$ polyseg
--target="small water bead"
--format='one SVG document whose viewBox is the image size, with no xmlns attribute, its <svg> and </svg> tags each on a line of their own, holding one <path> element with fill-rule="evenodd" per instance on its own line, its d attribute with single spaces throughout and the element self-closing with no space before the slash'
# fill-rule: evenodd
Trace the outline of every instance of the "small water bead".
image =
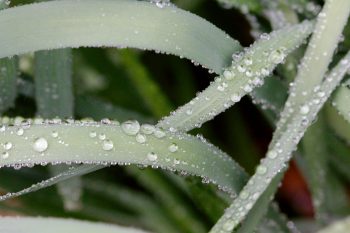
<svg viewBox="0 0 350 233">
<path fill-rule="evenodd" d="M 139 132 L 141 127 L 140 126 L 139 122 L 135 120 L 128 120 L 130 121 L 126 121 L 122 123 L 121 127 L 124 133 L 126 133 L 126 134 L 131 136 L 135 135 Z"/>
<path fill-rule="evenodd" d="M 104 133 L 100 133 L 98 137 L 99 137 L 100 140 L 105 140 L 106 139 L 106 135 Z"/>
<path fill-rule="evenodd" d="M 24 129 L 20 128 L 18 128 L 16 132 L 16 133 L 18 136 L 22 136 L 24 133 Z"/>
<path fill-rule="evenodd" d="M 145 135 L 141 134 L 137 134 L 136 137 L 135 136 L 137 142 L 142 144 L 146 142 L 146 140 L 147 140 Z"/>
<path fill-rule="evenodd" d="M 235 103 L 240 101 L 241 97 L 239 95 L 233 94 L 233 96 L 232 94 L 230 98 L 231 100 L 231 101 Z"/>
<path fill-rule="evenodd" d="M 91 131 L 89 134 L 90 139 L 91 138 L 95 138 L 97 135 L 98 134 L 94 131 Z"/>
<path fill-rule="evenodd" d="M 178 145 L 176 143 L 172 143 L 168 148 L 170 152 L 174 153 L 175 152 L 178 150 Z"/>
<path fill-rule="evenodd" d="M 279 49 L 272 51 L 269 56 L 269 61 L 275 63 L 273 64 L 278 64 L 282 63 L 285 57 L 284 49 Z"/>
<path fill-rule="evenodd" d="M 157 154 L 153 152 L 149 152 L 147 155 L 147 159 L 152 162 L 156 161 L 158 159 L 158 155 Z"/>
<path fill-rule="evenodd" d="M 245 58 L 244 61 L 245 65 L 249 66 L 253 64 L 253 60 L 250 58 Z"/>
<path fill-rule="evenodd" d="M 113 149 L 114 147 L 114 145 L 112 141 L 108 139 L 107 139 L 103 141 L 102 145 L 102 149 L 106 151 L 109 151 Z"/>
<path fill-rule="evenodd" d="M 152 134 L 155 130 L 155 126 L 148 124 L 144 124 L 142 125 L 141 126 L 141 131 L 142 133 L 147 135 Z"/>
<path fill-rule="evenodd" d="M 310 106 L 304 105 L 300 108 L 300 113 L 304 115 L 309 113 L 310 110 L 309 107 Z"/>
<path fill-rule="evenodd" d="M 267 167 L 266 167 L 263 165 L 259 165 L 256 170 L 257 173 L 261 175 L 265 174 L 267 171 Z"/>
<path fill-rule="evenodd" d="M 252 87 L 249 85 L 245 85 L 247 86 L 243 86 L 245 87 L 243 88 L 245 92 L 251 92 L 252 91 Z"/>
<path fill-rule="evenodd" d="M 9 157 L 9 153 L 7 152 L 3 152 L 1 155 L 2 160 L 3 159 L 7 159 Z"/>
<path fill-rule="evenodd" d="M 241 73 L 245 72 L 246 70 L 246 68 L 242 65 L 238 65 L 237 70 Z"/>
<path fill-rule="evenodd" d="M 234 228 L 235 224 L 236 223 L 232 220 L 229 220 L 225 222 L 223 226 L 223 230 L 228 232 L 232 232 Z"/>
<path fill-rule="evenodd" d="M 186 109 L 186 114 L 189 115 L 191 115 L 193 113 L 192 110 L 193 109 L 188 109 L 187 111 Z M 219 88 L 218 87 L 218 89 L 219 89 Z"/>
<path fill-rule="evenodd" d="M 162 138 L 166 136 L 164 135 L 166 135 L 164 131 L 158 128 L 156 130 L 155 128 L 154 135 L 154 136 L 158 138 Z"/>
<path fill-rule="evenodd" d="M 249 192 L 245 191 L 241 191 L 241 193 L 239 195 L 240 198 L 243 199 L 247 199 L 249 196 Z"/>
<path fill-rule="evenodd" d="M 52 131 L 51 135 L 53 138 L 57 138 L 58 136 L 58 132 L 56 131 Z"/>
<path fill-rule="evenodd" d="M 228 70 L 225 70 L 223 74 L 223 75 L 226 80 L 232 80 L 234 78 L 235 74 L 232 72 Z"/>
<path fill-rule="evenodd" d="M 33 149 L 38 152 L 42 152 L 46 151 L 48 147 L 48 143 L 46 139 L 42 137 L 35 139 L 33 146 Z"/>
<path fill-rule="evenodd" d="M 267 153 L 267 157 L 271 159 L 275 159 L 278 155 L 276 151 L 270 151 Z"/>
<path fill-rule="evenodd" d="M 217 88 L 217 90 L 222 92 L 223 90 L 224 92 L 225 88 L 221 83 Z"/>
<path fill-rule="evenodd" d="M 3 146 L 5 150 L 10 150 L 13 146 L 14 145 L 10 142 L 6 142 L 6 144 L 5 142 Z"/>
</svg>

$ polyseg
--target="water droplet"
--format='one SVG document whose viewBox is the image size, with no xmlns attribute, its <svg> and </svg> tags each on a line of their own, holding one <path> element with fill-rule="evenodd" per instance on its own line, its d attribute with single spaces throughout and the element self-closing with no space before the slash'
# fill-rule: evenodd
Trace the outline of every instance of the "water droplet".
<svg viewBox="0 0 350 233">
<path fill-rule="evenodd" d="M 102 145 L 102 149 L 106 151 L 109 151 L 113 149 L 114 145 L 112 141 L 108 139 L 107 139 L 103 141 Z"/>
<path fill-rule="evenodd" d="M 42 137 L 35 139 L 33 146 L 33 149 L 38 152 L 44 152 L 48 147 L 48 143 L 46 139 Z"/>
<path fill-rule="evenodd" d="M 310 110 L 309 107 L 310 106 L 304 105 L 300 108 L 300 113 L 306 115 L 304 114 L 308 114 Z"/>
<path fill-rule="evenodd" d="M 159 129 L 155 129 L 154 134 L 155 137 L 160 138 L 166 137 L 165 136 L 165 132 L 163 130 Z"/>
<path fill-rule="evenodd" d="M 58 136 L 58 132 L 56 131 L 52 131 L 51 135 L 53 138 L 57 138 Z"/>
<path fill-rule="evenodd" d="M 5 150 L 10 150 L 13 146 L 14 145 L 10 142 L 6 142 L 6 144 L 5 142 L 3 146 Z"/>
<path fill-rule="evenodd" d="M 272 51 L 268 59 L 270 60 L 268 61 L 275 63 L 275 64 L 279 64 L 283 62 L 285 56 L 284 51 L 284 49 L 279 49 Z"/>
<path fill-rule="evenodd" d="M 147 159 L 152 162 L 156 161 L 158 159 L 158 155 L 156 153 L 152 152 L 151 152 L 147 154 Z"/>
<path fill-rule="evenodd" d="M 147 135 L 151 134 L 155 131 L 155 127 L 153 125 L 147 124 L 143 124 L 141 127 L 141 132 Z"/>
<path fill-rule="evenodd" d="M 172 143 L 168 148 L 170 152 L 174 153 L 175 152 L 178 150 L 178 145 L 174 143 Z"/>
<path fill-rule="evenodd" d="M 18 128 L 16 132 L 16 133 L 18 136 L 22 136 L 24 134 L 24 130 L 22 128 Z"/>
<path fill-rule="evenodd" d="M 241 193 L 239 195 L 240 198 L 243 199 L 247 199 L 249 196 L 249 192 L 245 191 L 241 191 Z"/>
<path fill-rule="evenodd" d="M 126 133 L 128 135 L 135 135 L 139 132 L 140 128 L 140 125 L 138 121 L 134 120 L 128 120 L 130 121 L 126 121 L 122 123 L 121 127 L 125 134 Z"/>
<path fill-rule="evenodd" d="M 230 98 L 231 100 L 231 101 L 235 103 L 240 101 L 240 99 L 241 99 L 239 95 L 233 94 L 233 96 L 232 94 Z"/>
<path fill-rule="evenodd" d="M 265 174 L 267 172 L 267 168 L 263 165 L 259 165 L 256 170 L 257 173 L 261 175 Z"/>
<path fill-rule="evenodd" d="M 105 140 L 106 139 L 106 135 L 104 133 L 100 133 L 98 137 L 99 137 L 100 140 Z"/>
<path fill-rule="evenodd" d="M 237 70 L 241 73 L 245 72 L 246 70 L 246 68 L 242 65 L 238 65 Z"/>
<path fill-rule="evenodd" d="M 233 221 L 231 220 L 229 220 L 225 222 L 223 226 L 224 231 L 226 231 L 230 232 L 234 229 L 234 225 L 235 225 Z"/>
<path fill-rule="evenodd" d="M 1 155 L 1 156 L 3 159 L 7 159 L 9 157 L 9 153 L 7 152 L 3 152 Z"/>
<path fill-rule="evenodd" d="M 273 151 L 269 151 L 267 154 L 267 157 L 271 159 L 275 159 L 277 156 L 278 155 L 277 152 Z"/>
<path fill-rule="evenodd" d="M 248 65 L 248 66 L 253 64 L 253 60 L 250 58 L 245 58 L 244 61 L 245 64 Z"/>
<path fill-rule="evenodd" d="M 137 134 L 136 136 L 136 140 L 137 142 L 142 144 L 146 142 L 146 136 L 142 134 Z"/>
<path fill-rule="evenodd" d="M 232 80 L 234 77 L 235 76 L 234 73 L 228 70 L 225 70 L 223 74 L 226 80 Z"/>
<path fill-rule="evenodd" d="M 95 131 L 91 131 L 89 134 L 89 137 L 94 138 L 98 135 L 97 134 Z"/>
</svg>

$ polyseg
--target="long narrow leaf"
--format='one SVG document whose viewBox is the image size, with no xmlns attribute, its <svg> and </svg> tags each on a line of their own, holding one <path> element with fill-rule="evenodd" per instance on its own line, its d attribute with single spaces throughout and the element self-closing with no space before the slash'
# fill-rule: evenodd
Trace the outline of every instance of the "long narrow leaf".
<svg viewBox="0 0 350 233">
<path fill-rule="evenodd" d="M 262 85 L 264 77 L 270 74 L 275 67 L 282 62 L 288 54 L 302 43 L 311 32 L 313 25 L 311 22 L 304 22 L 304 23 L 279 30 L 271 33 L 271 35 L 262 38 L 249 48 L 245 53 L 238 56 L 237 60 L 233 62 L 232 66 L 226 70 L 223 74 L 216 79 L 212 84 L 189 103 L 181 107 L 171 115 L 161 120 L 157 125 L 163 128 L 184 131 L 188 131 L 196 127 L 200 127 L 205 122 L 213 118 L 240 100 L 245 94 L 249 93 L 256 87 Z"/>
<path fill-rule="evenodd" d="M 95 223 L 84 221 L 56 219 L 54 218 L 41 218 L 19 217 L 4 217 L 0 219 L 0 232 L 5 232 L 20 233 L 24 232 L 29 233 L 58 233 L 62 232 L 89 233 L 94 233 L 98 232 L 103 233 L 146 233 L 145 231 L 139 230 L 132 228 L 127 228 L 109 224 Z"/>
<path fill-rule="evenodd" d="M 5 10 L 0 13 L 0 58 L 33 51 L 48 49 L 68 47 L 95 46 L 132 47 L 155 50 L 188 58 L 205 66 L 213 71 L 218 72 L 230 62 L 227 58 L 241 48 L 238 42 L 234 41 L 222 31 L 201 18 L 173 6 L 159 7 L 155 4 L 143 1 L 134 1 L 122 0 L 118 1 L 108 0 L 95 1 L 91 0 L 80 1 L 74 0 L 64 0 L 62 1 L 53 1 L 22 6 Z M 16 30 L 12 30 L 15 26 Z"/>
</svg>

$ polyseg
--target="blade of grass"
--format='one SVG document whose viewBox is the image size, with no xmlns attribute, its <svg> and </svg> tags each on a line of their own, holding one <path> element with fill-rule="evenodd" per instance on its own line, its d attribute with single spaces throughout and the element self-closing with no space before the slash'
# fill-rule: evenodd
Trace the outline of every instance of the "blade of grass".
<svg viewBox="0 0 350 233">
<path fill-rule="evenodd" d="M 309 110 L 306 114 L 298 112 L 294 115 L 290 122 L 287 124 L 285 132 L 276 137 L 276 133 L 270 145 L 267 157 L 263 159 L 257 169 L 256 173 L 252 176 L 247 184 L 243 189 L 239 197 L 235 199 L 229 208 L 214 227 L 212 228 L 211 232 L 232 232 L 245 217 L 252 211 L 256 211 L 256 204 L 260 197 L 267 195 L 265 191 L 271 189 L 276 190 L 279 182 L 273 182 L 278 176 L 282 177 L 281 175 L 285 169 L 287 163 L 291 157 L 291 153 L 295 150 L 298 143 L 308 127 L 315 118 L 318 112 L 333 90 L 334 90 L 341 80 L 350 66 L 350 51 L 328 75 L 325 82 L 322 83 L 319 89 L 324 95 L 321 99 L 318 95 L 319 92 L 314 93 L 307 101 L 311 102 L 315 99 L 319 99 L 320 103 L 311 105 Z M 261 205 L 267 206 L 268 202 L 259 202 L 259 209 L 262 209 Z M 255 226 L 249 225 L 252 229 Z"/>
<path fill-rule="evenodd" d="M 18 233 L 22 232 L 33 233 L 39 233 L 43 232 L 47 233 L 70 232 L 76 232 L 93 233 L 97 232 L 106 233 L 118 232 L 123 233 L 145 233 L 145 231 L 108 224 L 96 223 L 91 222 L 74 220 L 49 218 L 44 218 L 36 217 L 38 218 L 24 217 L 4 217 L 0 219 L 0 232 L 9 232 Z"/>
<path fill-rule="evenodd" d="M 201 176 L 209 181 L 214 183 L 226 191 L 234 195 L 242 186 L 246 177 L 240 167 L 222 151 L 206 142 L 186 134 L 176 134 L 156 129 L 153 135 L 142 135 L 147 138 L 145 143 L 136 142 L 135 135 L 131 137 L 125 129 L 130 122 L 123 123 L 122 127 L 115 124 L 80 122 L 55 123 L 51 121 L 32 125 L 27 122 L 20 126 L 11 126 L 5 127 L 0 140 L 9 150 L 3 152 L 0 162 L 0 166 L 30 166 L 34 164 L 59 163 L 86 163 L 106 165 L 111 164 L 127 164 L 131 163 L 168 169 L 172 171 L 182 171 L 186 173 Z M 18 129 L 23 129 L 23 135 L 16 133 Z"/>
<path fill-rule="evenodd" d="M 272 71 L 290 52 L 301 44 L 311 32 L 313 25 L 311 22 L 304 22 L 304 23 L 286 28 L 273 32 L 267 38 L 263 38 L 253 44 L 244 54 L 240 55 L 237 60 L 233 62 L 232 66 L 225 71 L 223 75 L 219 76 L 211 85 L 190 102 L 181 107 L 169 116 L 162 119 L 157 125 L 163 128 L 184 131 L 188 131 L 196 127 L 200 127 L 205 122 L 211 119 L 234 104 L 239 101 L 241 97 L 250 92 L 256 87 L 262 85 L 264 77 L 270 74 Z"/>
<path fill-rule="evenodd" d="M 338 221 L 323 229 L 317 232 L 320 233 L 342 233 L 348 231 L 348 230 L 350 226 L 350 217 L 348 217 L 346 218 Z"/>
<path fill-rule="evenodd" d="M 5 10 L 0 13 L 0 42 L 0 58 L 38 50 L 68 47 L 93 46 L 135 47 L 142 49 L 150 49 L 185 57 L 199 63 L 216 72 L 221 72 L 222 67 L 227 65 L 232 54 L 241 48 L 239 44 L 222 31 L 201 18 L 173 6 L 159 8 L 154 4 L 143 1 L 132 1 L 124 0 L 118 1 L 108 0 L 98 1 L 88 0 L 84 1 L 64 0 L 27 5 Z M 17 30 L 10 30 L 15 26 Z"/>
</svg>

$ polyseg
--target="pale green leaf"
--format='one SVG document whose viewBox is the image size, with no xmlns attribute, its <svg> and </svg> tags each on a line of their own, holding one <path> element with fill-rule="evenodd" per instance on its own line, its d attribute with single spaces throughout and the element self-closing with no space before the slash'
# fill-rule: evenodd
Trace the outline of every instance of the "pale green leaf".
<svg viewBox="0 0 350 233">
<path fill-rule="evenodd" d="M 275 67 L 284 60 L 284 59 L 290 52 L 301 44 L 311 32 L 314 24 L 307 22 L 292 26 L 273 32 L 265 38 L 262 38 L 253 44 L 245 53 L 240 55 L 227 70 L 212 83 L 209 87 L 199 94 L 193 100 L 181 107 L 169 116 L 161 120 L 157 125 L 163 128 L 184 131 L 188 131 L 196 127 L 200 127 L 205 122 L 213 118 L 220 113 L 224 111 L 240 100 L 242 96 L 252 91 L 254 88 L 263 84 L 263 78 L 270 74 Z"/>
<path fill-rule="evenodd" d="M 46 2 L 22 6 L 4 10 L 0 14 L 0 58 L 39 50 L 70 47 L 92 46 L 131 47 L 143 49 L 150 49 L 185 57 L 199 63 L 212 70 L 220 73 L 223 67 L 227 65 L 232 54 L 241 48 L 239 44 L 222 31 L 202 18 L 172 6 L 160 8 L 150 2 L 122 0 L 118 1 L 108 0 L 95 1 L 91 0 L 78 1 L 74 0 L 64 0 Z"/>
<path fill-rule="evenodd" d="M 39 217 L 35 218 L 31 217 L 2 217 L 0 220 L 0 232 L 23 233 L 59 233 L 63 232 L 88 233 L 97 233 L 95 232 L 104 233 L 145 233 L 147 232 L 137 229 L 117 226 L 115 225 L 90 222 L 66 219 L 50 218 L 43 218 Z"/>
</svg>

